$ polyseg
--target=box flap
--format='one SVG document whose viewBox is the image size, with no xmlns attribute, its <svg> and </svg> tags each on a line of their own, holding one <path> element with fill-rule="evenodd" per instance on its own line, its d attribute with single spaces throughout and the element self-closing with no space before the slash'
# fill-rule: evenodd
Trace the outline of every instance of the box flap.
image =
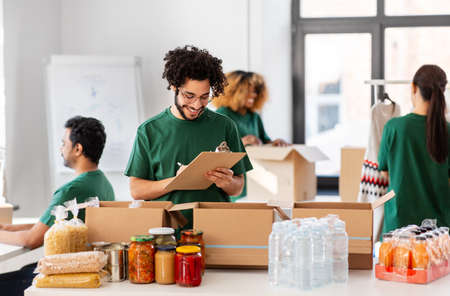
<svg viewBox="0 0 450 296">
<path fill-rule="evenodd" d="M 158 208 L 169 209 L 172 207 L 173 203 L 169 201 L 144 201 L 140 204 L 139 208 Z M 131 201 L 100 201 L 100 207 L 104 207 L 123 208 L 128 208 L 131 203 Z"/>
<path fill-rule="evenodd" d="M 395 197 L 395 193 L 394 190 L 392 190 L 383 196 L 375 200 L 375 201 L 371 203 L 371 205 L 373 209 L 377 208 L 382 205 L 389 200 Z"/>
<path fill-rule="evenodd" d="M 372 208 L 371 204 L 369 203 L 347 202 L 317 202 L 313 201 L 311 202 L 297 202 L 294 204 L 294 208 L 299 208 L 320 209 L 362 209 L 371 210 Z"/>
<path fill-rule="evenodd" d="M 1 203 L 0 206 L 0 208 L 13 208 L 13 205 L 8 203 Z"/>
<path fill-rule="evenodd" d="M 273 160 L 283 160 L 288 157 L 291 152 L 294 151 L 304 158 L 309 162 L 312 162 L 324 160 L 328 160 L 328 157 L 318 148 L 314 146 L 298 145 L 293 145 L 285 147 L 261 146 L 249 146 L 245 148 L 250 158 L 258 159 Z"/>
<path fill-rule="evenodd" d="M 187 203 L 175 204 L 167 211 L 171 212 L 183 210 L 185 210 L 197 208 L 199 207 L 199 203 L 197 202 L 190 202 L 192 203 Z"/>
</svg>

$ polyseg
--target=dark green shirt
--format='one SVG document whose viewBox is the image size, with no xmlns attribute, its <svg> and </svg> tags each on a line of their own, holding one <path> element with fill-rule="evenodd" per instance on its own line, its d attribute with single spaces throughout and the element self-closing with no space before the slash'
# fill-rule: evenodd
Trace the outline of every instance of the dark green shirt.
<svg viewBox="0 0 450 296">
<path fill-rule="evenodd" d="M 228 107 L 221 107 L 215 112 L 225 115 L 234 121 L 238 128 L 239 134 L 241 138 L 248 135 L 253 135 L 259 138 L 263 143 L 267 143 L 271 142 L 271 140 L 266 133 L 262 122 L 261 118 L 258 113 L 249 111 L 243 115 L 240 113 L 234 111 Z M 238 196 L 232 196 L 231 199 L 234 202 L 239 199 L 246 196 L 247 192 L 246 187 L 246 174 L 245 176 L 245 184 L 242 193 Z"/>
<path fill-rule="evenodd" d="M 239 134 L 241 138 L 247 135 L 254 135 L 260 139 L 263 143 L 267 143 L 271 142 L 271 140 L 266 133 L 262 122 L 261 118 L 258 113 L 249 111 L 243 115 L 241 113 L 233 111 L 233 110 L 227 107 L 221 107 L 215 112 L 225 115 L 234 121 L 238 128 Z"/>
<path fill-rule="evenodd" d="M 97 196 L 101 201 L 113 201 L 115 198 L 114 191 L 109 181 L 101 170 L 97 170 L 80 174 L 76 178 L 57 189 L 54 194 L 51 202 L 45 213 L 41 216 L 40 221 L 50 227 L 54 224 L 54 216 L 50 213 L 56 205 L 62 205 L 67 201 L 77 198 L 77 203 L 85 202 L 88 198 Z M 85 219 L 85 209 L 81 209 L 78 214 L 78 218 L 84 221 Z M 71 219 L 73 215 L 69 214 L 69 219 Z"/>
<path fill-rule="evenodd" d="M 137 134 L 125 174 L 126 175 L 154 181 L 161 180 L 175 176 L 178 169 L 177 162 L 187 165 L 200 153 L 204 151 L 213 151 L 222 141 L 226 141 L 232 152 L 246 152 L 240 139 L 235 125 L 229 118 L 206 109 L 197 120 L 191 121 L 178 119 L 171 112 L 169 107 L 166 110 L 143 123 L 137 130 Z M 205 190 L 179 190 L 173 191 L 154 200 L 163 201 L 170 201 L 176 204 L 191 202 L 230 202 L 229 196 L 223 190 L 213 184 Z M 240 175 L 253 168 L 249 160 L 247 155 L 232 168 L 234 175 Z M 186 227 L 192 227 L 192 211 L 182 212 L 190 222 Z"/>
<path fill-rule="evenodd" d="M 412 113 L 405 116 L 391 119 L 384 127 L 378 158 L 380 171 L 388 171 L 390 181 L 389 190 L 393 189 L 397 196 L 385 204 L 383 233 L 398 228 L 412 224 L 420 225 L 423 219 L 430 218 L 437 219 L 438 226 L 450 226 L 450 196 L 448 179 L 450 166 L 449 160 L 443 163 L 439 164 L 433 160 L 427 150 L 426 143 L 426 117 Z M 450 150 L 450 136 L 448 136 L 449 146 Z M 447 130 L 450 131 L 450 123 Z"/>
</svg>

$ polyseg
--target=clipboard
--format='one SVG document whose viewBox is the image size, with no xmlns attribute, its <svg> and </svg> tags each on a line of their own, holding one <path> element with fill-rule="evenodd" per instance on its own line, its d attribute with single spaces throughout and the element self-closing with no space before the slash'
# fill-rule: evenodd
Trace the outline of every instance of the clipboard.
<svg viewBox="0 0 450 296">
<path fill-rule="evenodd" d="M 187 167 L 168 184 L 166 185 L 165 189 L 172 191 L 173 190 L 202 190 L 208 188 L 213 182 L 206 179 L 203 175 L 208 171 L 213 170 L 219 167 L 231 168 L 247 154 L 243 152 L 201 152 Z"/>
</svg>

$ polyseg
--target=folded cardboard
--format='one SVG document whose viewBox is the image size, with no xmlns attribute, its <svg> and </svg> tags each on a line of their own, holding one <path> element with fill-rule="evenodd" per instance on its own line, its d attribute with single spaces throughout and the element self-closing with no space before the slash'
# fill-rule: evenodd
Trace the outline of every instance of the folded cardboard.
<svg viewBox="0 0 450 296">
<path fill-rule="evenodd" d="M 371 203 L 343 202 L 305 202 L 295 203 L 292 213 L 292 218 L 298 218 L 315 217 L 319 218 L 324 217 L 329 214 L 334 214 L 338 215 L 340 219 L 344 221 L 346 225 L 346 229 L 349 239 L 349 268 L 354 269 L 372 269 L 373 265 L 373 242 L 373 220 L 374 210 L 395 196 L 395 192 L 391 191 L 384 196 Z"/>
<path fill-rule="evenodd" d="M 263 268 L 267 267 L 268 261 L 268 238 L 270 234 L 274 220 L 274 208 L 264 203 L 232 203 L 210 202 L 202 202 L 198 203 L 180 204 L 172 208 L 177 210 L 193 208 L 193 212 L 194 228 L 198 229 L 203 231 L 203 237 L 206 248 L 206 265 L 209 267 L 230 267 Z"/>
<path fill-rule="evenodd" d="M 342 201 L 349 202 L 356 202 L 357 200 L 361 179 L 361 175 L 365 152 L 367 150 L 363 147 L 343 147 L 341 150 L 341 165 L 339 181 L 339 194 Z"/>
<path fill-rule="evenodd" d="M 201 152 L 190 164 L 165 187 L 168 190 L 200 190 L 208 188 L 213 182 L 205 178 L 204 175 L 209 171 L 220 167 L 225 168 L 231 168 L 246 155 L 246 153 L 238 152 Z"/>
<path fill-rule="evenodd" d="M 317 189 L 317 178 L 315 172 L 315 162 L 328 159 L 317 147 L 301 145 L 292 145 L 287 147 L 259 146 L 247 146 L 246 150 L 254 169 L 247 173 L 247 194 L 249 200 L 268 201 L 287 201 L 292 203 L 298 201 L 311 200 L 315 198 Z"/>
<path fill-rule="evenodd" d="M 92 207 L 86 209 L 86 224 L 88 228 L 89 242 L 101 241 L 112 242 L 129 242 L 132 235 L 148 234 L 149 228 L 168 226 L 171 227 L 179 221 L 179 213 L 169 211 L 173 205 L 172 202 L 144 202 L 137 208 L 128 208 L 131 202 L 125 201 L 100 201 L 100 207 Z"/>
<path fill-rule="evenodd" d="M 12 222 L 13 206 L 10 204 L 6 203 L 2 203 L 1 205 L 0 203 L 0 224 L 11 224 Z"/>
</svg>

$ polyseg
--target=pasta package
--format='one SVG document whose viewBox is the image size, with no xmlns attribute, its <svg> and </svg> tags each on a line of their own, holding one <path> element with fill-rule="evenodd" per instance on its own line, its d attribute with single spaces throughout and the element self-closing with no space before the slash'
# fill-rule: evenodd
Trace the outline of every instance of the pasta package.
<svg viewBox="0 0 450 296">
<path fill-rule="evenodd" d="M 77 218 L 78 212 L 78 207 L 75 199 L 65 203 L 66 207 L 57 205 L 52 212 L 55 217 L 55 223 L 46 233 L 44 237 L 44 255 L 49 255 L 88 251 L 88 228 L 81 220 Z M 67 213 L 68 209 L 72 212 L 73 218 L 69 221 L 65 220 L 67 217 Z"/>
<path fill-rule="evenodd" d="M 98 273 L 71 273 L 67 274 L 63 274 L 47 275 L 39 274 L 35 277 L 33 281 L 33 285 L 38 288 L 97 288 L 101 286 L 101 275 Z"/>
<path fill-rule="evenodd" d="M 79 273 L 100 272 L 107 262 L 107 257 L 104 252 L 96 251 L 87 251 L 89 252 L 68 253 L 66 254 L 50 255 L 40 259 L 37 267 L 36 271 L 44 275 L 60 274 L 73 273 Z"/>
</svg>

